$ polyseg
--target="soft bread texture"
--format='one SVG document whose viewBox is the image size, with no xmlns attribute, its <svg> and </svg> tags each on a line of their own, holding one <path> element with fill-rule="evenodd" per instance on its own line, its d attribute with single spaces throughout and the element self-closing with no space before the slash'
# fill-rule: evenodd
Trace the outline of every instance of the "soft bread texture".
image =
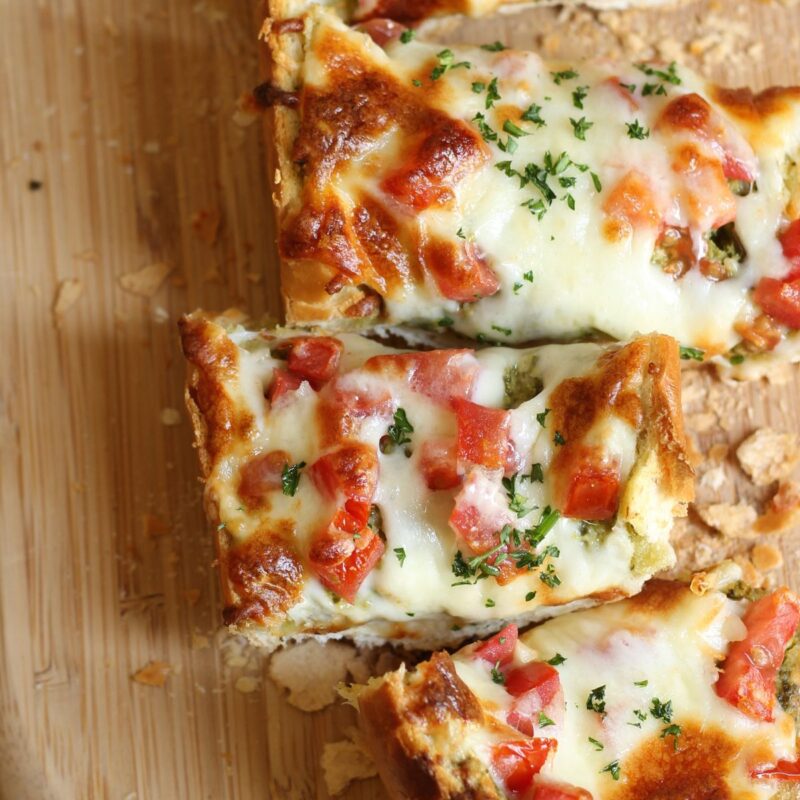
<svg viewBox="0 0 800 800">
<path fill-rule="evenodd" d="M 512 332 L 506 342 L 581 338 L 592 327 L 621 340 L 650 324 L 728 366 L 726 355 L 735 347 L 734 378 L 759 374 L 773 361 L 797 360 L 796 338 L 772 320 L 768 342 L 751 292 L 758 277 L 784 272 L 777 234 L 798 212 L 795 163 L 800 142 L 800 89 L 776 87 L 759 93 L 715 87 L 680 67 L 681 83 L 666 90 L 668 98 L 688 98 L 668 123 L 680 133 L 667 135 L 655 86 L 636 66 L 617 64 L 614 69 L 639 86 L 650 85 L 648 97 L 635 98 L 643 139 L 632 144 L 624 130 L 632 111 L 619 96 L 586 111 L 595 125 L 584 141 L 597 144 L 582 152 L 569 126 L 571 82 L 535 90 L 564 94 L 564 118 L 517 139 L 520 152 L 545 136 L 552 154 L 564 151 L 599 171 L 603 187 L 595 193 L 587 172 L 575 175 L 574 210 L 554 199 L 544 219 L 516 210 L 500 240 L 511 243 L 530 236 L 529 246 L 509 250 L 483 231 L 498 228 L 484 224 L 471 239 L 472 220 L 487 220 L 493 208 L 516 209 L 535 198 L 516 188 L 513 171 L 522 169 L 524 158 L 540 162 L 543 154 L 535 150 L 512 157 L 496 148 L 502 123 L 469 88 L 469 80 L 499 75 L 504 104 L 515 90 L 486 52 L 454 49 L 454 60 L 471 59 L 475 69 L 450 70 L 443 78 L 408 95 L 416 57 L 423 77 L 436 57 L 436 45 L 388 46 L 388 56 L 364 34 L 348 30 L 324 9 L 316 8 L 296 18 L 303 6 L 277 4 L 263 28 L 273 64 L 271 87 L 292 94 L 291 108 L 274 99 L 270 133 L 277 155 L 276 208 L 280 230 L 295 243 L 282 246 L 282 287 L 289 323 L 335 325 L 339 329 L 410 322 L 432 325 L 449 316 L 458 330 L 468 336 L 486 335 L 491 322 L 502 318 Z M 308 153 L 323 140 L 306 115 L 305 94 L 324 85 L 325 46 L 334 52 L 347 48 L 356 73 L 360 58 L 403 95 L 386 113 L 393 118 L 415 103 L 450 135 L 463 138 L 456 162 L 466 147 L 477 161 L 485 159 L 474 181 L 468 168 L 452 185 L 455 201 L 413 213 L 419 224 L 395 213 L 392 198 L 370 189 L 391 218 L 385 225 L 380 211 L 361 209 L 364 176 L 358 177 L 360 158 L 344 158 L 334 180 L 326 170 L 318 171 Z M 727 214 L 735 206 L 738 233 L 771 224 L 771 230 L 743 236 L 745 268 L 739 269 L 722 260 L 716 267 L 726 272 L 708 291 L 709 308 L 695 291 L 697 264 L 683 277 L 652 263 L 657 236 L 636 229 L 632 237 L 611 211 L 619 168 L 611 157 L 623 144 L 647 155 L 653 186 L 673 186 L 662 179 L 687 128 L 706 116 L 758 175 L 758 191 L 746 197 L 718 197 Z M 451 232 L 462 229 L 470 247 L 476 246 L 499 276 L 500 290 L 465 304 L 440 288 L 432 254 L 421 256 L 414 237 L 437 237 L 446 228 L 453 254 L 466 245 Z M 391 269 L 374 255 L 364 256 L 365 234 L 352 232 L 361 224 L 384 226 L 389 239 L 402 244 L 390 253 Z M 599 64 L 541 64 L 537 76 L 574 65 L 597 97 L 609 80 Z M 369 160 L 375 182 L 398 158 L 394 143 L 384 156 L 378 147 Z M 331 137 L 347 141 L 362 134 L 363 123 L 356 115 Z M 547 265 L 566 269 L 573 260 L 576 266 L 567 292 Z M 367 108 L 382 102 L 366 89 L 346 99 L 348 109 L 365 99 Z M 479 138 L 474 109 L 490 124 L 486 142 Z M 596 233 L 561 240 L 557 234 L 568 227 Z M 537 55 L 510 52 L 501 57 L 539 64 Z M 634 282 L 642 302 L 619 303 Z M 705 221 L 693 232 L 699 242 L 712 232 Z M 493 166 L 505 159 L 512 165 L 508 178 Z M 537 278 L 528 287 L 521 275 L 532 265 Z M 535 262 L 522 264 L 518 252 L 538 253 Z M 663 190 L 678 198 L 684 190 L 677 185 Z M 396 272 L 397 258 L 408 259 L 402 275 Z M 601 124 L 615 126 L 613 134 L 599 134 Z M 310 208 L 324 197 L 325 211 Z M 591 282 L 594 267 L 598 265 L 597 284 Z M 585 282 L 585 298 L 575 292 Z M 555 297 L 558 313 L 548 313 Z M 696 136 L 690 147 L 704 147 Z M 558 141 L 552 131 L 567 131 Z M 283 26 L 288 14 L 293 27 Z"/>
<path fill-rule="evenodd" d="M 203 502 L 216 539 L 226 622 L 259 644 L 273 649 L 281 640 L 347 638 L 374 645 L 388 640 L 420 650 L 449 645 L 496 630 L 504 617 L 522 624 L 634 593 L 651 573 L 675 563 L 667 538 L 673 515 L 683 513 L 692 495 L 692 472 L 686 460 L 679 400 L 677 345 L 664 336 L 643 337 L 626 346 L 569 345 L 518 351 L 490 348 L 477 356 L 489 386 L 501 387 L 510 364 L 531 363 L 544 382 L 542 393 L 513 411 L 521 425 L 531 428 L 534 443 L 539 437 L 546 471 L 551 447 L 536 417 L 548 402 L 554 423 L 573 431 L 558 420 L 569 413 L 578 445 L 580 429 L 608 423 L 609 447 L 621 447 L 628 483 L 623 491 L 619 519 L 570 555 L 578 523 L 562 518 L 548 540 L 566 548 L 560 586 L 535 585 L 537 599 L 523 602 L 523 585 L 514 581 L 515 591 L 487 582 L 453 588 L 452 560 L 453 534 L 441 516 L 433 529 L 446 547 L 444 554 L 423 556 L 428 534 L 418 541 L 415 526 L 427 518 L 424 504 L 399 526 L 390 497 L 380 501 L 388 543 L 373 588 L 363 588 L 356 606 L 335 602 L 317 585 L 306 559 L 309 533 L 321 525 L 324 513 L 309 477 L 303 477 L 297 498 L 290 500 L 277 493 L 267 505 L 247 510 L 239 493 L 240 469 L 261 452 L 310 446 L 293 437 L 315 437 L 317 422 L 292 420 L 270 434 L 270 408 L 264 396 L 272 375 L 269 343 L 296 332 L 280 331 L 259 335 L 224 317 L 216 318 L 197 312 L 181 320 L 182 343 L 189 365 L 186 396 L 206 488 Z M 369 354 L 395 352 L 360 337 L 345 338 L 345 357 L 353 369 Z M 414 481 L 398 497 L 428 498 L 448 514 L 453 493 L 431 492 Z M 414 479 L 417 461 L 383 461 L 389 481 Z M 414 409 L 409 395 L 404 402 L 419 423 L 437 408 L 428 401 Z M 624 401 L 630 422 L 609 415 L 611 404 Z M 405 573 L 392 552 L 398 548 L 411 559 Z M 434 570 L 420 588 L 413 581 L 420 569 Z M 539 508 L 550 502 L 546 484 L 536 484 L 543 493 Z M 303 451 L 309 464 L 324 451 Z M 305 388 L 306 402 L 317 403 L 316 394 Z M 585 562 L 586 577 L 570 569 Z M 571 405 L 570 397 L 582 398 L 579 411 Z"/>
<path fill-rule="evenodd" d="M 549 761 L 540 778 L 591 788 L 594 800 L 641 800 L 646 797 L 699 800 L 744 798 L 778 800 L 798 797 L 797 784 L 758 783 L 739 765 L 752 758 L 776 761 L 794 757 L 796 723 L 786 711 L 779 711 L 774 723 L 753 723 L 714 694 L 715 662 L 725 655 L 728 639 L 724 629 L 715 632 L 715 621 L 732 620 L 743 613 L 743 606 L 713 589 L 698 597 L 684 584 L 652 580 L 638 597 L 552 620 L 522 635 L 524 660 L 550 658 L 554 646 L 565 659 L 558 667 L 567 708 L 584 709 L 587 694 L 572 694 L 576 678 L 581 686 L 605 685 L 608 716 L 603 724 L 582 729 L 570 738 L 567 728 L 582 716 L 592 718 L 592 711 L 576 710 L 559 729 L 558 761 Z M 497 684 L 479 677 L 491 665 L 477 666 L 470 646 L 452 656 L 441 652 L 412 670 L 400 669 L 347 691 L 359 712 L 359 722 L 392 800 L 454 800 L 462 798 L 507 798 L 502 786 L 494 782 L 487 760 L 488 746 L 520 735 L 502 723 L 497 710 Z M 658 735 L 658 725 L 631 714 L 632 726 L 614 708 L 622 699 L 613 681 L 616 668 L 623 670 L 624 704 L 647 709 L 651 695 L 674 700 L 673 719 L 681 730 L 678 747 Z M 659 658 L 671 636 L 680 642 L 684 654 L 675 665 L 646 658 L 650 646 L 652 659 Z M 624 754 L 616 751 L 607 726 L 623 726 L 638 745 L 627 744 Z M 636 688 L 624 668 L 632 659 L 650 682 Z M 697 707 L 687 707 L 680 689 L 668 694 L 669 683 L 692 685 L 688 696 L 698 696 Z M 619 780 L 594 775 L 601 764 L 619 760 Z M 606 742 L 601 753 L 587 741 L 587 735 Z M 791 682 L 780 690 L 783 696 L 797 691 Z M 615 640 L 625 643 L 614 662 Z M 653 625 L 659 632 L 652 640 L 646 630 Z M 565 758 L 568 748 L 579 748 L 572 758 Z"/>
</svg>

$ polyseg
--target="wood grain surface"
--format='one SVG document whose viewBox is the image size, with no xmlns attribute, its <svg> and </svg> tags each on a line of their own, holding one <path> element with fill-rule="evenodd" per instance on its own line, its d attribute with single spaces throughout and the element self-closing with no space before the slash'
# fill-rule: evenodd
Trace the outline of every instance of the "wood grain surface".
<svg viewBox="0 0 800 800">
<path fill-rule="evenodd" d="M 292 708 L 263 674 L 261 658 L 230 645 L 218 633 L 218 597 L 210 539 L 201 513 L 198 471 L 182 402 L 183 367 L 176 339 L 176 317 L 197 306 L 279 312 L 273 226 L 260 125 L 234 112 L 239 94 L 257 83 L 257 4 L 248 0 L 1 0 L 0 5 L 0 164 L 0 347 L 0 797 L 15 800 L 226 798 L 326 799 L 318 763 L 324 742 L 339 739 L 353 712 L 338 706 L 310 716 Z M 532 10 L 519 16 L 441 25 L 441 36 L 474 41 L 505 40 L 554 55 L 655 54 L 703 63 L 714 78 L 728 84 L 800 82 L 800 8 L 777 2 L 697 2 L 676 10 L 627 14 Z M 761 384 L 730 389 L 740 405 L 700 440 L 738 439 L 763 423 L 800 431 L 797 375 L 785 386 Z M 152 660 L 170 665 L 165 686 L 136 683 L 130 676 Z M 800 586 L 796 539 L 784 537 L 788 581 Z M 349 800 L 382 797 L 377 780 L 351 786 Z M 695 58 L 679 51 L 690 41 Z"/>
</svg>

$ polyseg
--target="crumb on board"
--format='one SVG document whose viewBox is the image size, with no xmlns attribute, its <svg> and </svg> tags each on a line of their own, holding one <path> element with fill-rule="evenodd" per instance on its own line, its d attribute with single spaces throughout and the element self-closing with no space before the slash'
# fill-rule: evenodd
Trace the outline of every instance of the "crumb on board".
<svg viewBox="0 0 800 800">
<path fill-rule="evenodd" d="M 191 221 L 191 226 L 197 238 L 202 242 L 212 247 L 216 242 L 218 237 L 221 221 L 221 215 L 218 209 L 200 209 L 193 214 Z"/>
<path fill-rule="evenodd" d="M 780 549 L 773 544 L 765 543 L 759 543 L 754 546 L 750 553 L 750 559 L 754 567 L 761 572 L 769 572 L 780 568 L 783 564 L 783 556 Z"/>
<path fill-rule="evenodd" d="M 168 427 L 172 426 L 176 426 L 180 424 L 182 420 L 182 415 L 178 409 L 170 407 L 164 407 L 160 413 L 160 420 L 161 424 Z"/>
<path fill-rule="evenodd" d="M 374 762 L 367 748 L 360 731 L 353 726 L 345 730 L 347 738 L 339 741 L 325 744 L 321 760 L 325 783 L 329 794 L 335 796 L 339 794 L 353 781 L 366 779 L 377 775 L 377 770 Z"/>
<path fill-rule="evenodd" d="M 260 680 L 251 676 L 241 676 L 234 682 L 234 688 L 239 692 L 245 694 L 249 694 L 257 691 L 261 684 Z"/>
<path fill-rule="evenodd" d="M 736 504 L 722 503 L 695 506 L 696 511 L 705 524 L 726 536 L 736 538 L 749 537 L 754 535 L 754 526 L 758 517 L 756 510 L 749 504 L 741 502 Z"/>
<path fill-rule="evenodd" d="M 142 514 L 142 528 L 146 537 L 152 539 L 162 537 L 170 533 L 170 527 L 168 523 L 156 514 L 148 513 Z"/>
<path fill-rule="evenodd" d="M 800 461 L 800 439 L 795 433 L 784 433 L 765 427 L 757 430 L 745 439 L 735 451 L 740 464 L 755 485 L 764 486 L 787 477 Z"/>
<path fill-rule="evenodd" d="M 800 483 L 790 481 L 780 482 L 775 494 L 771 499 L 765 511 L 758 519 L 756 525 L 757 532 L 767 534 L 777 534 L 782 533 L 795 525 L 800 519 Z"/>
<path fill-rule="evenodd" d="M 131 676 L 133 681 L 145 685 L 159 688 L 164 686 L 170 673 L 172 672 L 172 666 L 167 662 L 156 660 L 152 660 L 137 671 Z"/>
<path fill-rule="evenodd" d="M 157 262 L 145 266 L 136 271 L 122 275 L 119 279 L 119 284 L 124 291 L 146 298 L 150 298 L 157 292 L 172 270 L 168 265 L 162 262 Z"/>
<path fill-rule="evenodd" d="M 77 278 L 68 278 L 59 282 L 52 305 L 52 312 L 55 325 L 58 327 L 67 311 L 78 301 L 83 293 L 83 284 L 81 280 Z"/>
</svg>

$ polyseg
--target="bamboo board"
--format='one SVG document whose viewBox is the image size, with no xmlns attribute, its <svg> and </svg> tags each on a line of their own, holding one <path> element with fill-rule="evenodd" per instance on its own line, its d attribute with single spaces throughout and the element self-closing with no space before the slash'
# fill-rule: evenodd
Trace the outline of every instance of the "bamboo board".
<svg viewBox="0 0 800 800">
<path fill-rule="evenodd" d="M 318 765 L 324 742 L 339 739 L 353 712 L 338 706 L 310 716 L 292 708 L 268 680 L 257 657 L 226 652 L 217 637 L 218 599 L 211 546 L 201 512 L 197 468 L 181 400 L 183 372 L 174 323 L 185 310 L 240 305 L 258 313 L 279 311 L 272 225 L 260 126 L 234 114 L 238 95 L 257 83 L 256 25 L 260 10 L 248 0 L 3 0 L 0 10 L 0 147 L 2 151 L 0 266 L 0 478 L 0 797 L 21 800 L 186 798 L 307 800 L 327 798 Z M 669 60 L 690 40 L 713 78 L 732 85 L 800 82 L 800 8 L 779 2 L 698 3 L 675 10 L 625 16 L 541 9 L 486 21 L 444 25 L 442 36 L 482 42 L 500 39 L 555 55 L 641 54 L 649 41 Z M 738 439 L 761 424 L 800 431 L 797 373 L 783 386 L 754 385 L 729 390 L 741 401 L 741 411 L 699 440 Z M 171 665 L 163 688 L 140 685 L 129 676 L 152 659 Z M 784 537 L 786 580 L 800 588 L 797 538 Z M 383 797 L 376 780 L 351 786 L 347 800 Z M 729 35 L 721 42 L 707 36 L 721 18 L 729 21 Z"/>
</svg>

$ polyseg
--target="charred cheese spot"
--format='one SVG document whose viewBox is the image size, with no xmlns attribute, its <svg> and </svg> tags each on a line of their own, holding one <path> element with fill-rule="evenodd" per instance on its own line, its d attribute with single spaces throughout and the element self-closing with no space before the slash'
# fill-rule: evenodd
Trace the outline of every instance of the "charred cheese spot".
<svg viewBox="0 0 800 800">
<path fill-rule="evenodd" d="M 739 752 L 739 744 L 722 730 L 709 725 L 701 726 L 695 723 L 682 724 L 677 751 L 673 737 L 652 738 L 644 742 L 621 763 L 621 773 L 626 779 L 607 793 L 610 800 L 728 800 L 734 797 L 725 778 L 734 766 Z"/>
<path fill-rule="evenodd" d="M 654 579 L 646 583 L 641 592 L 629 600 L 630 605 L 640 612 L 654 615 L 667 614 L 675 609 L 682 602 L 690 596 L 690 592 L 684 585 L 674 581 Z"/>
<path fill-rule="evenodd" d="M 706 100 L 696 93 L 689 93 L 680 96 L 671 101 L 665 106 L 658 123 L 659 127 L 698 133 L 708 138 L 720 138 L 724 132 L 720 119 L 714 114 L 710 105 Z"/>
<path fill-rule="evenodd" d="M 223 611 L 223 619 L 227 625 L 237 625 L 250 622 L 262 622 L 282 614 L 298 601 L 302 591 L 304 572 L 300 557 L 289 542 L 293 529 L 292 522 L 284 520 L 283 524 L 277 523 L 270 530 L 261 530 L 243 542 L 222 550 L 220 557 L 223 576 L 227 576 L 226 597 L 228 603 Z"/>
<path fill-rule="evenodd" d="M 653 228 L 660 224 L 662 216 L 655 194 L 646 176 L 637 170 L 631 170 L 624 175 L 610 190 L 603 203 L 603 209 L 606 215 L 603 231 L 608 241 L 618 241 L 630 236 L 636 228 Z"/>
<path fill-rule="evenodd" d="M 728 111 L 742 119 L 753 122 L 757 122 L 764 118 L 791 112 L 792 104 L 800 100 L 800 87 L 771 87 L 757 93 L 748 88 L 739 88 L 733 89 L 716 86 L 712 89 L 714 101 L 725 107 Z"/>
<path fill-rule="evenodd" d="M 482 722 L 483 711 L 479 700 L 458 675 L 450 655 L 444 652 L 434 653 L 431 659 L 418 667 L 415 673 L 415 680 L 424 685 L 424 690 L 417 695 L 408 706 L 408 713 L 424 724 L 441 724 L 452 718 L 456 718 L 466 721 Z"/>
<path fill-rule="evenodd" d="M 433 279 L 440 293 L 446 298 L 462 302 L 472 302 L 482 297 L 491 296 L 499 290 L 499 281 L 476 246 L 469 242 L 454 241 L 449 239 L 432 238 L 423 243 L 420 250 L 422 264 Z"/>
</svg>

